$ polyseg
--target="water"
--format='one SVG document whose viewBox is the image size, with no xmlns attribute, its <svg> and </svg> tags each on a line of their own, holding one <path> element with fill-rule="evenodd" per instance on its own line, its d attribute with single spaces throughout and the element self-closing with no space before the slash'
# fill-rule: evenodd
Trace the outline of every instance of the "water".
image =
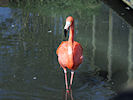
<svg viewBox="0 0 133 100">
<path fill-rule="evenodd" d="M 0 99 L 5 100 L 54 100 L 107 100 L 115 95 L 117 91 L 119 91 L 124 88 L 128 87 L 132 84 L 133 74 L 132 70 L 133 66 L 132 63 L 133 59 L 132 46 L 133 38 L 132 40 L 133 31 L 133 27 L 129 25 L 110 8 L 106 5 L 101 2 L 82 2 L 78 1 L 74 3 L 70 0 L 67 4 L 66 1 L 62 2 L 43 2 L 42 0 L 39 2 L 31 2 L 27 1 L 26 3 L 22 2 L 13 1 L 13 2 L 7 0 L 6 4 L 1 4 L 0 11 Z M 75 20 L 75 40 L 80 42 L 83 47 L 84 51 L 84 60 L 83 62 L 75 73 L 73 87 L 68 95 L 65 91 L 64 74 L 58 63 L 56 54 L 56 50 L 61 41 L 65 40 L 63 32 L 63 28 L 65 23 L 65 18 L 69 15 L 74 16 Z M 70 76 L 70 72 L 68 75 Z"/>
</svg>

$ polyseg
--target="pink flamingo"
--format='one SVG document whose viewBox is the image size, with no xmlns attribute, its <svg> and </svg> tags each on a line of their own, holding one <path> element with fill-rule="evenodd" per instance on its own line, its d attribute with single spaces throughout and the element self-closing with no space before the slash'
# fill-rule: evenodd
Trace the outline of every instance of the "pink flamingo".
<svg viewBox="0 0 133 100">
<path fill-rule="evenodd" d="M 63 69 L 64 70 L 65 78 L 66 89 L 68 92 L 70 88 L 71 89 L 73 79 L 74 73 L 74 72 L 82 62 L 83 58 L 83 49 L 79 42 L 74 41 L 74 21 L 73 17 L 69 16 L 68 18 L 67 16 L 66 22 L 66 26 L 65 24 L 64 31 L 64 32 L 66 38 L 66 34 L 70 27 L 70 30 L 69 37 L 68 41 L 63 41 L 59 46 L 57 49 L 56 53 L 58 56 L 58 60 L 60 65 Z M 68 89 L 67 76 L 67 68 L 71 70 L 71 76 L 69 88 Z"/>
</svg>

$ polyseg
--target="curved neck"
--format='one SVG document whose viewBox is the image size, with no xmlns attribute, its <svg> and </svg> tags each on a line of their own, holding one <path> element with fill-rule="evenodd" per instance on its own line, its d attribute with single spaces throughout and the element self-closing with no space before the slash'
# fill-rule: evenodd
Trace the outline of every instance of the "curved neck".
<svg viewBox="0 0 133 100">
<path fill-rule="evenodd" d="M 74 41 L 74 26 L 73 23 L 70 27 L 69 40 L 68 41 L 73 43 Z"/>
<path fill-rule="evenodd" d="M 72 67 L 74 64 L 73 52 L 73 48 L 74 36 L 74 25 L 71 25 L 70 28 L 70 30 L 68 42 L 68 59 L 69 57 L 68 62 L 69 62 L 67 67 L 69 68 L 73 68 Z"/>
</svg>

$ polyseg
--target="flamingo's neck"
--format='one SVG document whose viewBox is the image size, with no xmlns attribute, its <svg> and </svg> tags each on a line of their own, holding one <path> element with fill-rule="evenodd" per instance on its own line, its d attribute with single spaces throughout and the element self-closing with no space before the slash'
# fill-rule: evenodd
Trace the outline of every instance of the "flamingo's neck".
<svg viewBox="0 0 133 100">
<path fill-rule="evenodd" d="M 69 65 L 68 63 L 68 68 L 72 68 L 74 64 L 73 57 L 73 49 L 74 35 L 74 25 L 71 25 L 70 28 L 70 30 L 68 42 L 68 56 L 69 60 L 68 58 Z"/>
<path fill-rule="evenodd" d="M 72 43 L 74 42 L 74 25 L 71 25 L 70 27 L 69 40 L 68 41 Z"/>
</svg>

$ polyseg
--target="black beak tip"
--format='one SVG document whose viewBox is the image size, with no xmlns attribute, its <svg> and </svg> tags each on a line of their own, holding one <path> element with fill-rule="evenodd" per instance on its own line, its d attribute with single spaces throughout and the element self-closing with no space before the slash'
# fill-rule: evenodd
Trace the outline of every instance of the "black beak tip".
<svg viewBox="0 0 133 100">
<path fill-rule="evenodd" d="M 67 30 L 65 29 L 64 29 L 64 34 L 66 39 Z"/>
</svg>

